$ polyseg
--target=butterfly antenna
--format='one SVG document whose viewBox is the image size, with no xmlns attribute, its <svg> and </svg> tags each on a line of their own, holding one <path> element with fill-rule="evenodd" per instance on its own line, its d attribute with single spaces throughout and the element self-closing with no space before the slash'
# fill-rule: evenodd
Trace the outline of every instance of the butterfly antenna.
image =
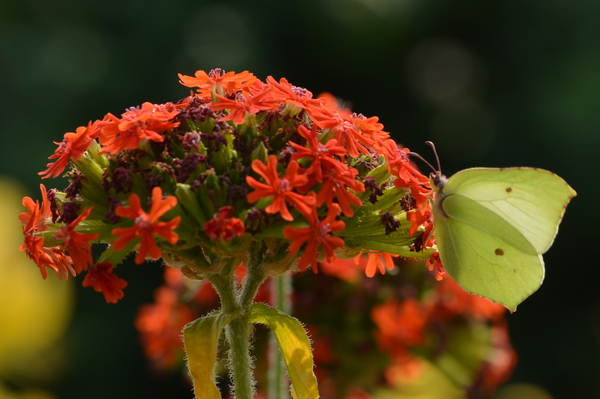
<svg viewBox="0 0 600 399">
<path fill-rule="evenodd" d="M 441 164 L 435 147 L 434 143 L 430 141 L 426 141 L 425 143 L 431 147 L 434 153 L 437 163 L 438 168 L 437 171 L 441 173 Z"/>
<path fill-rule="evenodd" d="M 436 172 L 436 169 L 425 159 L 417 153 L 413 152 L 408 152 L 408 155 L 416 157 L 423 161 L 426 164 L 432 169 L 432 171 Z"/>
</svg>

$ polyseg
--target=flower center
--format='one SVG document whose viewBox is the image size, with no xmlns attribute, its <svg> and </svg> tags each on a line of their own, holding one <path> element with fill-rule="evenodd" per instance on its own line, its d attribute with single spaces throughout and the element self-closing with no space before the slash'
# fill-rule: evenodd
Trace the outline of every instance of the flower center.
<svg viewBox="0 0 600 399">
<path fill-rule="evenodd" d="M 286 179 L 280 179 L 278 186 L 278 191 L 281 192 L 286 192 L 290 190 L 290 182 Z"/>
<path fill-rule="evenodd" d="M 327 236 L 330 229 L 330 224 L 328 223 L 321 223 L 319 227 L 319 233 L 321 237 Z"/>
<path fill-rule="evenodd" d="M 135 225 L 139 227 L 141 229 L 146 229 L 151 226 L 151 221 L 150 217 L 146 214 L 145 214 L 138 216 L 135 220 Z"/>
</svg>

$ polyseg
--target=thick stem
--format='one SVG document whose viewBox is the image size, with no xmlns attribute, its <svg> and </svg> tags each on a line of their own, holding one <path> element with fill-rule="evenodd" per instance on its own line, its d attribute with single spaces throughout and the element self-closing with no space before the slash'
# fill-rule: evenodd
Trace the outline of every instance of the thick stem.
<svg viewBox="0 0 600 399">
<path fill-rule="evenodd" d="M 225 330 L 227 341 L 230 347 L 229 354 L 229 366 L 233 379 L 234 397 L 237 399 L 250 399 L 254 398 L 253 366 L 249 351 L 250 349 L 250 337 L 252 326 L 249 320 L 248 314 L 244 314 L 230 321 Z"/>
<path fill-rule="evenodd" d="M 249 317 L 248 311 L 260 286 L 266 277 L 261 267 L 260 247 L 256 245 L 250 249 L 247 273 L 241 293 L 237 295 L 232 271 L 230 267 L 224 268 L 223 273 L 210 275 L 208 277 L 221 298 L 221 311 L 225 314 L 237 314 L 225 328 L 225 334 L 229 347 L 229 367 L 233 383 L 233 389 L 236 399 L 254 399 L 254 391 L 253 366 L 250 354 L 250 341 L 253 327 Z"/>
<path fill-rule="evenodd" d="M 253 367 L 249 351 L 250 345 L 251 324 L 247 314 L 239 303 L 236 293 L 234 282 L 233 273 L 226 270 L 223 274 L 213 274 L 208 276 L 213 286 L 219 295 L 221 302 L 221 312 L 224 314 L 238 314 L 225 328 L 225 335 L 230 348 L 228 365 L 231 373 L 235 395 L 235 399 L 253 399 L 254 395 L 254 387 L 252 373 Z"/>
<path fill-rule="evenodd" d="M 275 336 L 271 332 L 269 343 L 269 359 L 268 382 L 268 391 L 269 399 L 289 399 L 289 389 L 286 376 L 286 372 L 282 356 Z M 287 272 L 276 277 L 272 277 L 271 284 L 271 293 L 273 301 L 273 305 L 279 310 L 284 313 L 289 314 L 291 310 L 291 293 L 292 289 L 291 282 L 291 275 Z"/>
<path fill-rule="evenodd" d="M 235 313 L 239 311 L 240 307 L 237 301 L 233 277 L 228 273 L 226 274 L 208 274 L 207 277 L 217 292 L 219 296 L 221 304 L 221 313 Z"/>
</svg>

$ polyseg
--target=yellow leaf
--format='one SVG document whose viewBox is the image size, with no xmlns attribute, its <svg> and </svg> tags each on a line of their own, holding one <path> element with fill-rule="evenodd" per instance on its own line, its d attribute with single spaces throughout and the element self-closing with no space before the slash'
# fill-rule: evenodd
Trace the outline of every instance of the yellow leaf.
<svg viewBox="0 0 600 399">
<path fill-rule="evenodd" d="M 294 397 L 306 399 L 318 399 L 319 395 L 316 377 L 313 371 L 314 365 L 310 343 L 306 333 L 300 322 L 296 319 L 273 308 L 268 307 L 262 303 L 254 303 L 250 310 L 250 318 L 252 322 L 264 324 L 270 327 L 275 336 L 285 362 L 292 385 L 292 390 Z"/>
<path fill-rule="evenodd" d="M 188 363 L 188 367 L 193 380 L 194 391 L 197 398 L 208 399 L 221 399 L 221 395 L 216 385 L 216 379 L 214 371 L 217 357 L 219 339 L 224 327 L 231 319 L 233 315 L 222 315 L 218 311 L 207 316 L 198 319 L 186 325 L 184 329 L 184 345 Z"/>
</svg>

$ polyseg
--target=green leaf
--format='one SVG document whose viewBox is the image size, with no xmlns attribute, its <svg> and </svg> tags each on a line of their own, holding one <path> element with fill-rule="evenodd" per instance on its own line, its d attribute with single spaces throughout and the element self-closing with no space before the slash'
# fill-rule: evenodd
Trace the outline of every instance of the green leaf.
<svg viewBox="0 0 600 399">
<path fill-rule="evenodd" d="M 449 344 L 443 353 L 432 362 L 442 371 L 458 386 L 465 388 L 472 385 L 477 374 L 480 370 L 481 366 L 490 353 L 492 342 L 492 332 L 491 327 L 484 323 L 470 324 L 469 327 L 462 325 L 452 326 L 449 331 L 448 338 Z"/>
<path fill-rule="evenodd" d="M 123 249 L 119 251 L 115 250 L 113 246 L 108 246 L 104 252 L 100 256 L 96 263 L 110 262 L 116 265 L 120 263 L 132 252 L 135 247 L 139 242 L 139 239 L 134 239 L 127 243 Z"/>
<path fill-rule="evenodd" d="M 314 365 L 310 343 L 307 335 L 301 323 L 296 319 L 273 308 L 268 307 L 262 303 L 254 303 L 250 310 L 250 318 L 252 322 L 268 325 L 271 329 L 277 341 L 286 365 L 292 385 L 292 390 L 298 398 L 307 399 L 318 399 L 319 395 L 316 377 L 313 371 Z"/>
<path fill-rule="evenodd" d="M 216 364 L 219 339 L 224 328 L 234 316 L 234 314 L 224 315 L 219 312 L 216 312 L 198 319 L 186 325 L 183 332 L 185 351 L 187 356 L 188 366 L 193 382 L 194 391 L 197 398 L 210 399 L 221 399 L 221 395 L 216 385 L 216 381 L 214 369 Z"/>
<path fill-rule="evenodd" d="M 417 375 L 410 375 L 406 373 L 399 373 L 395 375 L 395 381 L 392 382 L 390 387 L 376 389 L 372 394 L 372 399 L 468 399 L 464 388 L 459 387 L 452 381 L 435 365 L 423 359 L 419 359 L 420 363 L 418 367 L 419 371 Z"/>
</svg>

